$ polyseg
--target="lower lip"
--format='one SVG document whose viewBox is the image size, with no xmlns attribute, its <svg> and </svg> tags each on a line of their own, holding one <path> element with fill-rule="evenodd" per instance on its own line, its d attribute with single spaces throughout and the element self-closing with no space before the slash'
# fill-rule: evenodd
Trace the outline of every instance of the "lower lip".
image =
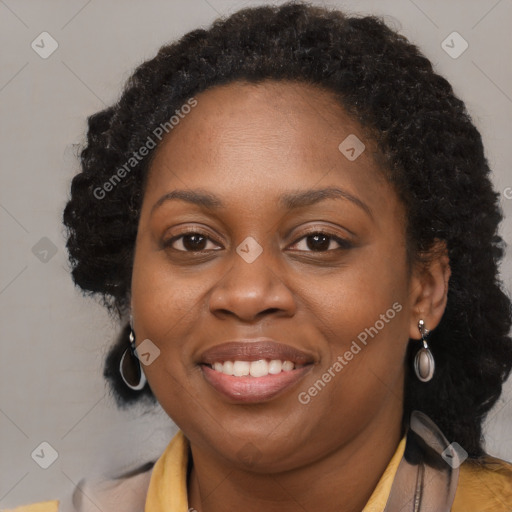
<svg viewBox="0 0 512 512">
<path fill-rule="evenodd" d="M 312 369 L 313 365 L 307 365 L 301 368 L 283 372 L 276 375 L 271 374 L 261 377 L 254 377 L 248 376 L 240 377 L 230 376 L 212 369 L 208 365 L 201 365 L 203 374 L 210 385 L 216 390 L 227 397 L 237 402 L 250 403 L 263 402 L 271 399 L 294 385 L 299 381 Z"/>
</svg>

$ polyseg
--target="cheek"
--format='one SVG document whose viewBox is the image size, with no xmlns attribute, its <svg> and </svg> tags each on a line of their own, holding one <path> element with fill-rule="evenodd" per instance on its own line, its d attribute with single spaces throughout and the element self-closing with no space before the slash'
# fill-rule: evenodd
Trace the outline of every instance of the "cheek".
<svg viewBox="0 0 512 512">
<path fill-rule="evenodd" d="M 166 259 L 164 251 L 151 249 L 149 243 L 143 239 L 137 246 L 134 260 L 131 292 L 135 326 L 147 337 L 161 339 L 180 329 L 186 323 L 189 316 L 195 314 L 200 306 L 209 285 L 209 280 L 214 278 L 210 273 L 197 271 L 191 267 L 177 270 L 171 266 Z"/>
<path fill-rule="evenodd" d="M 403 362 L 407 346 L 409 329 L 408 308 L 409 291 L 405 260 L 405 252 L 383 245 L 379 251 L 373 246 L 360 251 L 355 260 L 342 271 L 324 280 L 323 286 L 315 287 L 303 282 L 304 290 L 309 290 L 308 299 L 314 306 L 313 318 L 327 343 L 327 354 L 318 375 L 328 380 L 330 399 L 340 401 L 350 410 L 372 409 L 372 400 L 381 400 L 391 390 L 398 395 L 402 394 Z"/>
<path fill-rule="evenodd" d="M 194 320 L 198 314 L 204 292 L 202 288 L 193 285 L 190 278 L 184 278 L 182 274 L 170 271 L 158 253 L 141 252 L 135 256 L 132 279 L 132 300 L 135 332 L 138 341 L 149 339 L 159 348 L 159 356 L 149 365 L 143 368 L 153 393 L 162 407 L 178 426 L 182 425 L 180 413 L 183 409 L 183 404 L 194 400 L 187 386 L 192 377 L 191 372 L 198 369 L 190 365 L 187 342 L 193 334 L 192 326 L 197 324 Z"/>
<path fill-rule="evenodd" d="M 325 356 L 314 376 L 299 391 L 298 401 L 308 414 L 304 419 L 304 429 L 308 425 L 312 428 L 311 435 L 318 435 L 317 429 L 335 444 L 348 437 L 355 435 L 365 426 L 370 424 L 379 413 L 387 407 L 394 411 L 401 411 L 403 391 L 403 364 L 407 342 L 408 325 L 405 299 L 407 295 L 406 288 L 398 286 L 393 282 L 372 286 L 367 272 L 360 275 L 345 276 L 343 283 L 347 286 L 340 291 L 335 282 L 330 289 L 331 296 L 323 299 L 322 306 L 315 309 L 316 323 L 318 329 L 327 342 Z M 320 427 L 314 418 L 324 418 Z M 333 436 L 333 429 L 339 434 Z"/>
<path fill-rule="evenodd" d="M 132 277 L 132 302 L 135 332 L 138 340 L 150 339 L 160 349 L 160 356 L 144 369 L 150 385 L 159 402 L 173 419 L 179 412 L 175 406 L 191 398 L 192 390 L 186 386 L 200 369 L 192 362 L 192 349 L 204 318 L 207 296 L 210 290 L 221 277 L 219 270 L 211 269 L 184 268 L 177 269 L 169 264 L 163 251 L 153 249 L 147 240 L 142 239 L 136 249 Z"/>
<path fill-rule="evenodd" d="M 394 338 L 396 334 L 407 332 L 408 326 L 405 316 L 408 299 L 408 283 L 404 255 L 399 251 L 389 254 L 373 246 L 358 251 L 345 267 L 317 281 L 313 287 L 310 276 L 303 276 L 300 289 L 319 320 L 318 324 L 325 327 L 326 334 L 331 340 L 333 349 L 343 349 L 350 340 L 359 339 L 364 342 L 365 338 Z M 372 337 L 368 332 L 374 333 Z"/>
</svg>

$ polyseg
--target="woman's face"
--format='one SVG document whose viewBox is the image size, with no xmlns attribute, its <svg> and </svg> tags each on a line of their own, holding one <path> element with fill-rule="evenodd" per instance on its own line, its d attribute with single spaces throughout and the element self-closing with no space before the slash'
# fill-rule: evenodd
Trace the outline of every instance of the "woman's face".
<svg viewBox="0 0 512 512">
<path fill-rule="evenodd" d="M 409 337 L 414 334 L 413 280 L 407 272 L 404 209 L 372 158 L 373 144 L 365 139 L 359 126 L 346 115 L 330 94 L 312 86 L 287 83 L 266 82 L 260 85 L 236 83 L 213 88 L 196 96 L 197 103 L 161 143 L 150 169 L 139 223 L 132 280 L 132 305 L 137 343 L 145 342 L 144 370 L 157 400 L 193 444 L 232 464 L 273 472 L 303 466 L 379 429 L 399 429 L 402 412 L 403 361 Z M 166 196 L 181 190 L 181 198 Z M 201 203 L 194 194 L 208 195 Z M 262 338 L 278 342 L 258 344 Z M 290 360 L 284 365 L 269 361 Z"/>
</svg>

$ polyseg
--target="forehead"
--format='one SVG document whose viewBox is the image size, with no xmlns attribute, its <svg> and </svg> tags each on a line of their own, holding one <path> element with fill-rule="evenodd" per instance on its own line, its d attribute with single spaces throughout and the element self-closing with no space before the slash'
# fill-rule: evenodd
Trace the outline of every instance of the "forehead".
<svg viewBox="0 0 512 512">
<path fill-rule="evenodd" d="M 150 196 L 177 188 L 192 188 L 213 189 L 226 196 L 253 197 L 260 191 L 268 196 L 280 189 L 314 188 L 318 186 L 343 185 L 351 192 L 360 191 L 369 197 L 387 184 L 373 157 L 375 150 L 374 142 L 367 139 L 358 123 L 347 114 L 331 92 L 314 85 L 292 82 L 278 82 L 268 81 L 258 84 L 236 82 L 206 90 L 195 97 L 197 104 L 163 140 L 157 150 L 151 166 L 146 193 Z"/>
</svg>

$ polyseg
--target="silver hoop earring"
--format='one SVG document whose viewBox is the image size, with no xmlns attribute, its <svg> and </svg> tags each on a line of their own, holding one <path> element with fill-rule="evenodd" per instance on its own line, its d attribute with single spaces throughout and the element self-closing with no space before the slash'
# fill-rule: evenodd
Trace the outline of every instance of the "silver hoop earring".
<svg viewBox="0 0 512 512">
<path fill-rule="evenodd" d="M 130 332 L 129 337 L 130 345 L 123 353 L 120 361 L 119 372 L 123 381 L 127 387 L 135 391 L 139 391 L 143 389 L 147 381 L 139 359 L 137 356 L 135 341 L 135 337 L 133 329 L 133 322 L 130 314 Z"/>
<path fill-rule="evenodd" d="M 423 320 L 419 320 L 418 325 L 422 340 L 423 346 L 416 354 L 414 361 L 414 369 L 418 379 L 423 382 L 427 382 L 431 380 L 434 374 L 435 368 L 435 363 L 434 358 L 430 350 L 426 339 L 430 332 L 425 326 Z"/>
</svg>

